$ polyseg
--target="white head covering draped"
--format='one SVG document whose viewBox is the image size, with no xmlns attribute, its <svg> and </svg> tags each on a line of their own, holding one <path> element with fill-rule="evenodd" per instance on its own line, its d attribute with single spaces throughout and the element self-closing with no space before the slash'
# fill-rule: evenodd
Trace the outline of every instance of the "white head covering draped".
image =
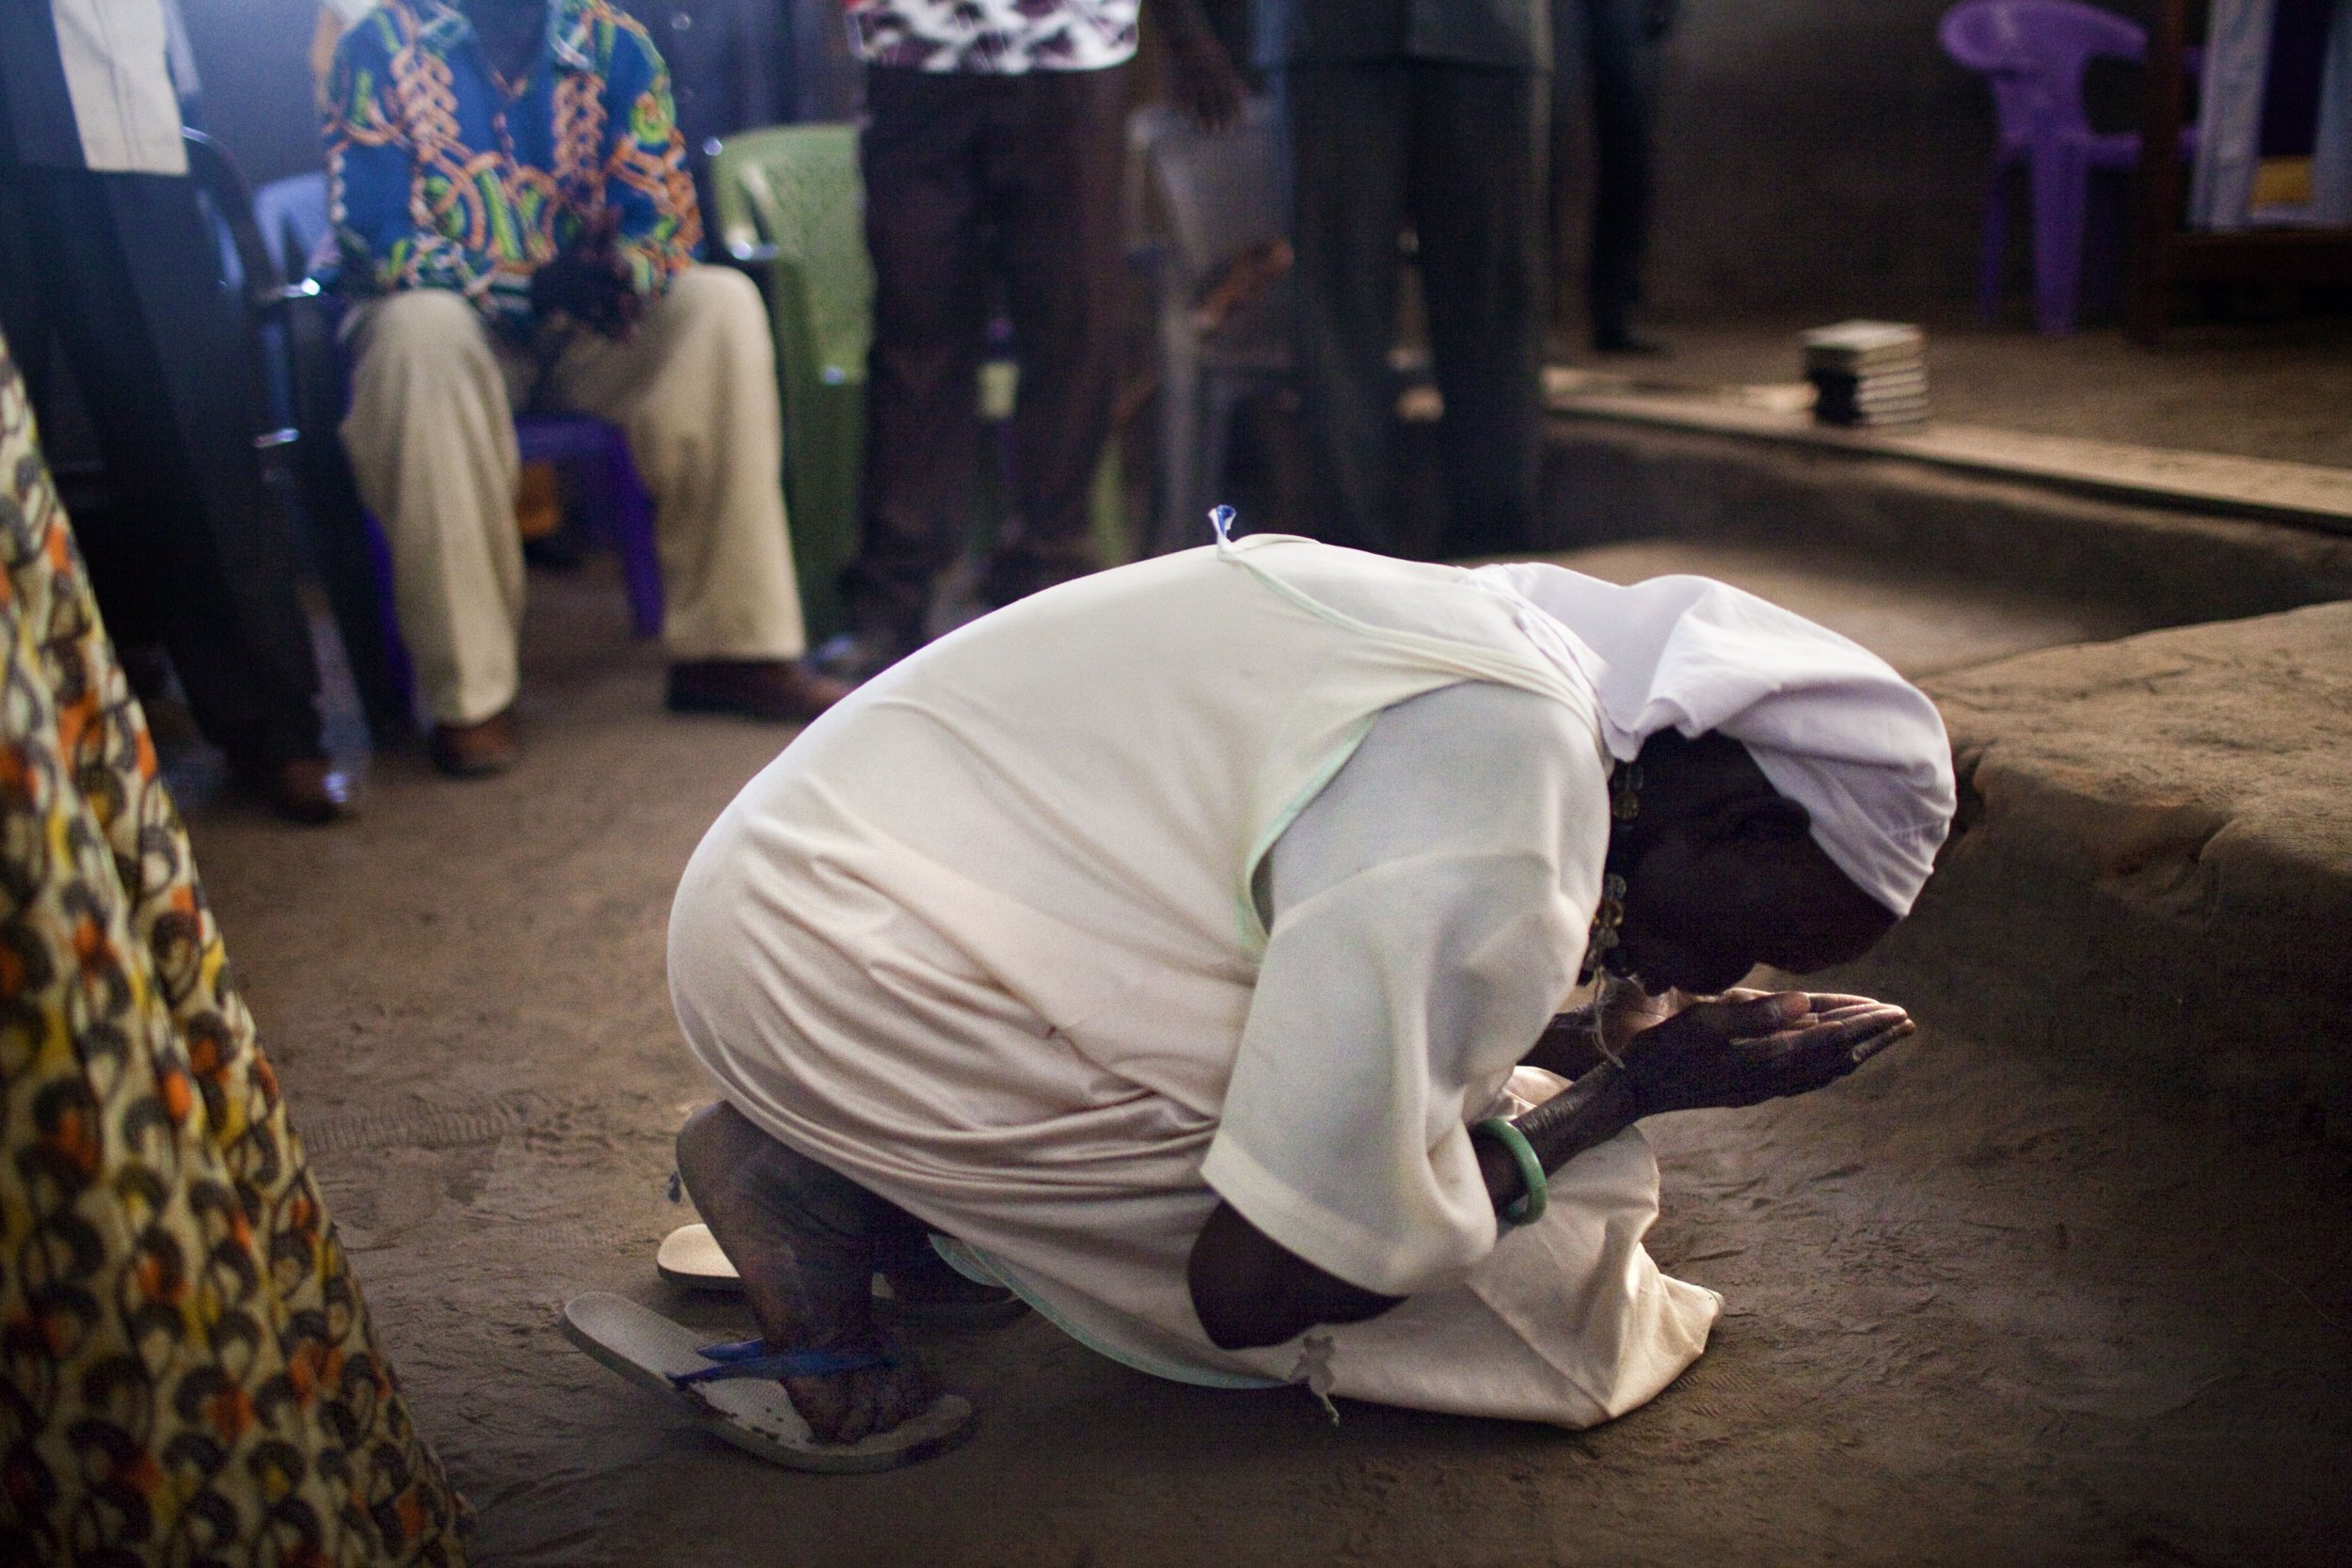
<svg viewBox="0 0 2352 1568">
<path fill-rule="evenodd" d="M 1674 575 L 1623 587 L 1547 563 L 1479 567 L 1472 578 L 1521 603 L 1519 623 L 1547 656 L 1579 670 L 1597 691 L 1606 745 L 1619 761 L 1635 758 L 1647 736 L 1670 727 L 1689 737 L 1714 731 L 1742 742 L 1777 792 L 1806 808 L 1814 840 L 1854 883 L 1900 916 L 1909 912 L 1955 812 L 1955 788 L 1948 740 L 1933 703 L 1878 657 L 1848 639 L 1747 593 L 1704 578 Z"/>
</svg>

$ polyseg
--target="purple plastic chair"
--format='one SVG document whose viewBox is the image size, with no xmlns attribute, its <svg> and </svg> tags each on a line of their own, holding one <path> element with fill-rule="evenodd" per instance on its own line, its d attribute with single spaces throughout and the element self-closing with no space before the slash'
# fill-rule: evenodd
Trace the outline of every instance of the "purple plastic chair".
<svg viewBox="0 0 2352 1568">
<path fill-rule="evenodd" d="M 653 504 L 630 455 L 623 431 L 609 422 L 586 415 L 526 413 L 516 418 L 516 433 L 522 463 L 548 462 L 588 478 L 579 499 L 585 503 L 581 521 L 588 536 L 612 546 L 621 561 L 635 637 L 650 640 L 659 637 L 663 624 L 662 586 L 656 544 Z"/>
<path fill-rule="evenodd" d="M 1998 133 L 1984 208 L 1979 282 L 1979 313 L 1989 321 L 1995 312 L 2006 238 L 2006 178 L 2021 170 L 2027 176 L 2033 229 L 2036 322 L 2043 334 L 2071 333 L 2077 320 L 2090 170 L 2135 168 L 2141 140 L 2136 132 L 2098 133 L 2090 127 L 2084 109 L 2083 84 L 2087 64 L 2095 57 L 2141 59 L 2146 52 L 2145 29 L 2122 17 L 2073 0 L 1965 0 L 1944 13 L 1937 34 L 1945 52 L 1958 63 L 1988 77 L 1994 95 Z M 2184 152 L 2193 146 L 2194 129 L 2183 131 Z"/>
<path fill-rule="evenodd" d="M 548 462 L 592 477 L 580 499 L 588 503 L 580 522 L 590 536 L 613 546 L 622 563 L 634 636 L 647 640 L 659 637 L 664 620 L 661 581 L 655 542 L 652 502 L 633 464 L 622 431 L 608 422 L 585 415 L 525 414 L 516 417 L 516 433 L 522 463 Z M 386 669 L 405 708 L 414 706 L 414 668 L 399 630 L 389 545 L 374 515 L 363 513 L 368 558 L 374 573 L 377 610 L 384 641 Z"/>
</svg>

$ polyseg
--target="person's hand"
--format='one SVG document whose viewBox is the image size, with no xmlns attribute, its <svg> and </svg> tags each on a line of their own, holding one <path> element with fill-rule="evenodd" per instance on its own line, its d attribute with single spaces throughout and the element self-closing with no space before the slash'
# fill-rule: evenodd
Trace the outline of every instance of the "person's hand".
<svg viewBox="0 0 2352 1568">
<path fill-rule="evenodd" d="M 645 302 L 636 291 L 631 271 L 617 250 L 617 224 L 608 215 L 606 221 L 590 230 L 531 277 L 531 301 L 535 315 L 545 318 L 560 311 L 606 337 L 619 341 L 630 336 L 643 314 Z"/>
<path fill-rule="evenodd" d="M 1880 1051 L 1915 1032 L 1915 1026 L 1902 1007 L 1854 995 L 1740 992 L 1690 1006 L 1629 1039 L 1622 1053 L 1637 1117 L 1695 1108 L 1748 1106 L 1771 1099 L 1805 1093 L 1846 1076 Z"/>
<path fill-rule="evenodd" d="M 1635 1036 L 1659 1025 L 1702 998 L 1671 990 L 1653 996 L 1635 984 L 1606 975 L 1597 994 L 1582 1007 L 1555 1015 L 1523 1062 L 1574 1081 L 1603 1060 L 1622 1060 Z"/>
<path fill-rule="evenodd" d="M 1605 984 L 1592 1005 L 1597 1015 L 1600 1037 L 1607 1053 L 1622 1059 L 1637 1036 L 1664 1023 L 1702 999 L 1671 989 L 1653 996 L 1635 984 L 1621 981 Z"/>
<path fill-rule="evenodd" d="M 936 1402 L 936 1392 L 918 1360 L 901 1348 L 894 1364 L 831 1375 L 783 1379 L 783 1385 L 796 1408 L 819 1442 L 852 1444 L 867 1436 L 887 1432 L 928 1410 Z"/>
<path fill-rule="evenodd" d="M 1221 43 L 1203 26 L 1198 29 L 1172 27 L 1168 38 L 1168 87 L 1175 106 L 1206 131 L 1223 130 L 1237 119 L 1244 96 L 1243 85 Z"/>
</svg>

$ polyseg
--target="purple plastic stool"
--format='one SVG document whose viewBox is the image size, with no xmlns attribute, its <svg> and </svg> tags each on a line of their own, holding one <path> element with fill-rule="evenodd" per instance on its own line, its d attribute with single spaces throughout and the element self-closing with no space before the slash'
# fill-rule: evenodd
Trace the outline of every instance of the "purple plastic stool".
<svg viewBox="0 0 2352 1568">
<path fill-rule="evenodd" d="M 522 463 L 546 462 L 596 473 L 597 482 L 584 487 L 585 515 L 582 519 L 588 532 L 614 547 L 623 566 L 635 637 L 650 640 L 660 635 L 663 622 L 662 586 L 655 537 L 653 504 L 631 458 L 624 434 L 618 427 L 589 416 L 564 414 L 521 414 L 515 422 Z"/>
<path fill-rule="evenodd" d="M 622 562 L 634 636 L 647 640 L 659 637 L 663 624 L 663 597 L 654 528 L 654 510 L 619 427 L 583 414 L 524 414 L 516 417 L 516 435 L 522 463 L 549 462 L 595 476 L 580 497 L 587 504 L 581 521 L 590 535 L 612 546 Z M 374 515 L 363 513 L 384 637 L 388 680 L 414 705 L 414 668 L 399 630 L 389 546 Z"/>
<path fill-rule="evenodd" d="M 2068 334 L 2075 325 L 2081 283 L 2090 175 L 2091 169 L 2131 169 L 2139 162 L 2140 139 L 2136 132 L 2099 133 L 2091 130 L 2083 106 L 2083 81 L 2089 60 L 2101 57 L 2142 59 L 2146 46 L 2145 29 L 2122 17 L 2073 0 L 1966 0 L 1945 12 L 1937 32 L 1944 50 L 1956 63 L 1987 76 L 1994 98 L 1997 136 L 1984 207 L 1979 311 L 1988 321 L 1995 313 L 2006 237 L 2005 178 L 2021 169 L 2027 175 L 2032 216 L 2037 327 L 2044 334 Z M 2183 130 L 2184 153 L 2194 146 L 2194 127 Z"/>
</svg>

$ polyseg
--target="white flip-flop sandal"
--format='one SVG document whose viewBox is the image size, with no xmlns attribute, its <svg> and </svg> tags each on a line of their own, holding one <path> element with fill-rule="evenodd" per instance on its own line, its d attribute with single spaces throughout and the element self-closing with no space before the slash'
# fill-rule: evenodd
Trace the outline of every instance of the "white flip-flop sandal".
<svg viewBox="0 0 2352 1568">
<path fill-rule="evenodd" d="M 819 1473 L 867 1473 L 911 1465 L 950 1449 L 971 1433 L 975 1413 L 968 1400 L 942 1394 L 930 1409 L 893 1429 L 847 1445 L 818 1442 L 776 1378 L 809 1361 L 809 1372 L 850 1370 L 824 1352 L 766 1355 L 755 1341 L 745 1345 L 707 1345 L 697 1333 L 618 1294 L 596 1292 L 575 1297 L 565 1304 L 563 1328 L 567 1338 L 596 1360 L 629 1380 L 685 1403 L 699 1423 L 739 1447 L 781 1466 Z"/>
<path fill-rule="evenodd" d="M 742 1287 L 739 1273 L 706 1224 L 696 1223 L 681 1226 L 668 1233 L 660 1243 L 656 1260 L 658 1274 L 665 1280 L 686 1288 L 720 1293 L 740 1293 Z"/>
<path fill-rule="evenodd" d="M 661 1242 L 655 1259 L 660 1277 L 680 1287 L 716 1293 L 739 1294 L 743 1287 L 738 1270 L 705 1224 L 695 1223 L 675 1227 Z M 879 1315 L 905 1326 L 948 1328 L 991 1326 L 1019 1318 L 1028 1308 L 1016 1295 L 992 1300 L 961 1302 L 912 1302 L 899 1300 L 879 1275 L 874 1281 L 874 1305 Z"/>
</svg>

